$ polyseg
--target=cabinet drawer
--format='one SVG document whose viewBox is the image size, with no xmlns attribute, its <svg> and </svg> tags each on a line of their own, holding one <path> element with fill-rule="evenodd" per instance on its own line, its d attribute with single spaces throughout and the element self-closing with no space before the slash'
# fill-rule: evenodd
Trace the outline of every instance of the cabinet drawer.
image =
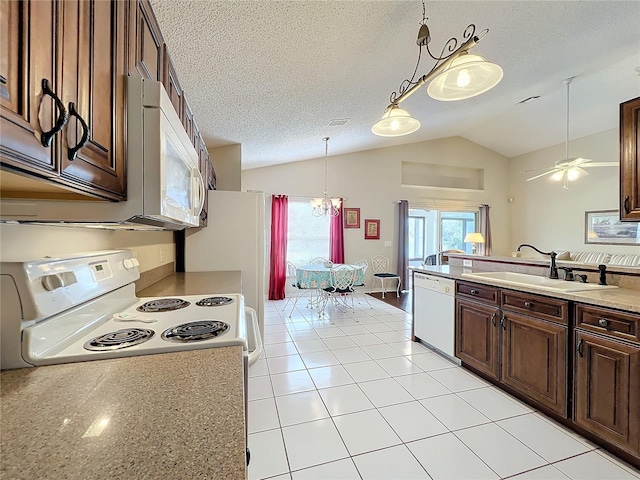
<svg viewBox="0 0 640 480">
<path fill-rule="evenodd" d="M 620 312 L 604 308 L 580 304 L 576 304 L 575 311 L 575 326 L 596 332 L 603 333 L 633 341 L 640 342 L 640 315 L 629 313 Z"/>
<path fill-rule="evenodd" d="M 527 293 L 505 290 L 501 290 L 501 304 L 503 309 L 515 311 L 523 313 L 527 313 L 536 317 L 563 324 L 568 324 L 568 302 L 563 300 L 554 299 L 542 296 Z"/>
<path fill-rule="evenodd" d="M 460 282 L 456 282 L 456 296 L 471 298 L 475 299 L 475 300 L 494 305 L 498 305 L 499 296 L 498 295 L 498 289 L 492 286 L 470 283 Z"/>
</svg>

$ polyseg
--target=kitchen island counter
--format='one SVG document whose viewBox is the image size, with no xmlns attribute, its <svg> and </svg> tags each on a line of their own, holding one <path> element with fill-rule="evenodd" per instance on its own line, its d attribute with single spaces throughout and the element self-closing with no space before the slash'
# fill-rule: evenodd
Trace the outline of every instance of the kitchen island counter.
<svg viewBox="0 0 640 480">
<path fill-rule="evenodd" d="M 611 289 L 596 291 L 566 292 L 553 292 L 533 286 L 517 286 L 494 279 L 487 278 L 483 279 L 466 277 L 461 274 L 466 273 L 487 273 L 487 268 L 464 267 L 452 265 L 440 265 L 435 266 L 411 267 L 412 271 L 430 274 L 467 282 L 486 284 L 512 290 L 522 291 L 557 298 L 594 305 L 613 308 L 633 312 L 640 313 L 640 290 L 625 288 Z M 491 271 L 513 271 L 512 265 L 505 268 L 492 268 Z"/>
<path fill-rule="evenodd" d="M 146 478 L 209 478 L 246 479 L 242 349 L 238 346 L 216 348 L 2 371 L 1 378 L 1 438 L 2 454 L 0 477 L 16 479 L 51 478 L 81 479 Z"/>
</svg>

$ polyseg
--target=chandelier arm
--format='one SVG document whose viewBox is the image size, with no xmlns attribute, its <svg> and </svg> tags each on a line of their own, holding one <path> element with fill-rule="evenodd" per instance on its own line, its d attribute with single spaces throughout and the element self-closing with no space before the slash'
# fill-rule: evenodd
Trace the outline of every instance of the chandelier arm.
<svg viewBox="0 0 640 480">
<path fill-rule="evenodd" d="M 469 38 L 455 51 L 446 57 L 443 62 L 436 63 L 430 71 L 419 79 L 409 88 L 394 98 L 393 95 L 397 92 L 393 92 L 392 97 L 393 99 L 387 108 L 391 108 L 393 105 L 397 105 L 406 99 L 422 86 L 428 82 L 447 68 L 455 58 L 473 48 L 489 29 L 483 31 L 479 37 L 473 36 Z"/>
<path fill-rule="evenodd" d="M 427 52 L 431 58 L 439 62 L 447 59 L 458 52 L 458 39 L 452 36 L 444 45 L 439 56 L 432 55 L 428 44 L 426 45 L 427 49 Z M 480 37 L 475 37 L 475 32 L 476 28 L 475 24 L 469 24 L 464 31 L 462 37 L 465 41 L 460 45 L 460 49 L 463 49 L 466 44 L 470 39 L 479 40 Z M 481 33 L 482 36 L 488 32 L 488 29 Z M 445 51 L 449 53 L 445 55 Z"/>
<path fill-rule="evenodd" d="M 395 91 L 391 93 L 390 98 L 390 103 L 392 104 L 396 103 L 398 96 L 402 96 L 407 89 L 417 84 L 414 80 L 420 63 L 421 58 L 422 46 L 419 46 L 419 52 L 418 57 L 411 79 L 404 79 L 401 83 L 399 88 L 397 92 Z"/>
</svg>

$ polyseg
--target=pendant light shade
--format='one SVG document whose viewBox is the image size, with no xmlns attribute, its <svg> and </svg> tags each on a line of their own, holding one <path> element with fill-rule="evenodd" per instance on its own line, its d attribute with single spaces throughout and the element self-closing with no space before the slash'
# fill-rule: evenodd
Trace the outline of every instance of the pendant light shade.
<svg viewBox="0 0 640 480">
<path fill-rule="evenodd" d="M 420 122 L 412 117 L 406 110 L 399 108 L 397 104 L 391 104 L 385 111 L 381 119 L 372 126 L 372 131 L 375 135 L 382 136 L 391 137 L 407 135 L 416 131 L 420 128 Z"/>
<path fill-rule="evenodd" d="M 428 85 L 427 92 L 430 97 L 442 101 L 454 101 L 466 99 L 483 93 L 489 90 L 499 83 L 503 76 L 503 69 L 498 65 L 490 62 L 481 56 L 467 53 L 455 58 L 448 67 Z"/>
</svg>

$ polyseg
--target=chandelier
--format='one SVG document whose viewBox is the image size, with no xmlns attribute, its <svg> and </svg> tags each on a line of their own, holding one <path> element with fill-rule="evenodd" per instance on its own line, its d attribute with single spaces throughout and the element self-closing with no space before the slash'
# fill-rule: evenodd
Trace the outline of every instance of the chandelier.
<svg viewBox="0 0 640 480">
<path fill-rule="evenodd" d="M 340 198 L 330 198 L 327 193 L 327 165 L 328 143 L 330 137 L 325 137 L 322 139 L 325 143 L 324 172 L 324 194 L 322 198 L 315 198 L 311 200 L 312 210 L 312 214 L 317 217 L 326 216 L 335 217 L 339 215 L 339 210 L 341 202 Z"/>
<path fill-rule="evenodd" d="M 475 36 L 475 24 L 469 24 L 463 32 L 463 41 L 458 47 L 458 40 L 453 36 L 444 45 L 439 55 L 434 55 L 429 48 L 430 32 L 426 23 L 428 19 L 425 14 L 425 2 L 422 0 L 422 9 L 423 15 L 416 43 L 419 47 L 417 63 L 411 78 L 402 81 L 398 90 L 391 93 L 390 102 L 380 120 L 373 125 L 372 131 L 375 135 L 391 137 L 406 135 L 418 131 L 421 123 L 398 105 L 422 86 L 430 82 L 427 87 L 427 94 L 436 100 L 447 101 L 463 100 L 486 92 L 499 83 L 503 75 L 503 70 L 499 65 L 488 62 L 486 58 L 468 53 L 488 32 L 487 28 Z M 423 48 L 435 63 L 429 72 L 416 79 L 416 75 L 421 58 Z"/>
</svg>

